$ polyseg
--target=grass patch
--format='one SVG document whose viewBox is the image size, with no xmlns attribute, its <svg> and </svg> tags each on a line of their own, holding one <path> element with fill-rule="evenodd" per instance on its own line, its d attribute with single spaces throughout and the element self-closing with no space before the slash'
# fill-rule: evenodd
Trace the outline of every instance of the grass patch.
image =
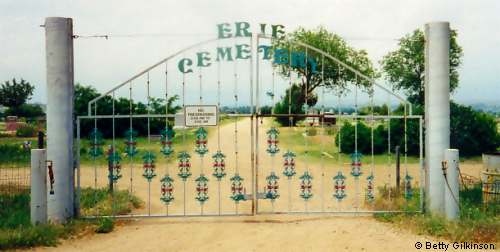
<svg viewBox="0 0 500 252">
<path fill-rule="evenodd" d="M 433 236 L 459 242 L 492 242 L 497 243 L 500 239 L 500 208 L 500 203 L 493 203 L 486 205 L 482 203 L 482 197 L 481 184 L 467 190 L 461 190 L 460 195 L 460 218 L 456 221 L 449 221 L 443 216 L 426 213 L 422 214 L 396 214 L 390 213 L 376 214 L 375 218 L 380 221 L 385 222 L 392 223 L 404 229 L 409 229 L 417 234 Z M 391 208 L 395 210 L 411 210 L 416 208 L 415 202 L 401 203 L 405 200 L 397 199 L 392 201 Z M 376 204 L 391 204 L 385 200 L 381 199 L 376 201 Z"/>
<path fill-rule="evenodd" d="M 80 202 L 81 206 L 81 213 L 83 216 L 90 215 L 104 215 L 108 216 L 115 215 L 121 215 L 130 213 L 133 209 L 142 207 L 143 203 L 139 198 L 133 195 L 130 195 L 127 190 L 114 191 L 116 192 L 110 194 L 106 188 L 95 189 L 93 188 L 83 188 L 81 191 L 81 198 Z"/>
<path fill-rule="evenodd" d="M 338 148 L 335 143 L 335 133 L 329 132 L 333 130 L 330 128 L 310 127 L 306 135 L 306 127 L 296 126 L 298 127 L 279 127 L 280 133 L 279 139 L 281 144 L 280 149 L 285 150 L 289 149 L 295 152 L 299 156 L 305 156 L 306 150 L 310 162 L 320 162 L 322 155 L 325 162 L 338 162 Z M 387 164 L 388 156 L 387 154 L 378 154 L 374 156 L 374 164 Z M 340 155 L 342 162 L 350 162 L 351 159 L 350 154 L 342 153 Z M 414 164 L 420 162 L 417 156 L 408 156 L 408 164 Z M 364 153 L 364 159 L 370 160 L 371 155 L 368 153 Z M 266 131 L 270 125 L 266 125 L 263 127 Z M 393 152 L 391 158 L 395 161 L 395 156 Z M 323 154 L 323 152 L 329 153 L 327 155 Z"/>
<path fill-rule="evenodd" d="M 0 235 L 0 250 L 32 247 L 37 246 L 54 246 L 58 244 L 59 240 L 69 238 L 86 231 L 92 230 L 98 233 L 104 233 L 111 232 L 114 227 L 114 222 L 111 218 L 106 218 L 95 220 L 88 220 L 76 219 L 62 225 L 56 224 L 46 224 L 33 226 L 30 222 L 30 201 L 29 190 L 25 190 L 17 194 L 10 195 L 0 194 Z M 81 211 L 91 211 L 96 208 L 100 208 L 105 212 L 115 210 L 122 213 L 130 212 L 135 207 L 140 207 L 141 201 L 136 197 L 129 195 L 127 191 L 118 191 L 114 193 L 114 204 L 110 200 L 111 196 L 103 190 L 96 190 L 87 188 L 82 190 L 81 201 Z M 96 199 L 94 195 L 98 196 Z"/>
<path fill-rule="evenodd" d="M 122 162 L 143 163 L 142 156 L 146 151 L 150 151 L 156 154 L 157 158 L 157 162 L 163 162 L 168 160 L 160 153 L 161 144 L 160 143 L 160 138 L 156 137 L 151 137 L 148 141 L 147 137 L 136 137 L 138 154 L 131 158 L 127 157 L 125 153 L 125 138 L 121 138 L 115 138 L 115 145 L 118 152 L 122 154 Z M 176 152 L 183 150 L 191 150 L 194 148 L 195 136 L 194 132 L 196 129 L 188 128 L 190 129 L 176 130 L 176 135 L 173 141 L 173 145 Z M 80 144 L 80 162 L 83 164 L 92 164 L 96 161 L 96 164 L 103 165 L 107 164 L 107 159 L 105 155 L 99 157 L 94 161 L 92 157 L 89 154 L 90 140 L 86 138 L 82 138 Z M 104 153 L 108 150 L 108 146 L 112 145 L 113 141 L 112 139 L 103 139 L 104 142 L 102 146 Z"/>
<path fill-rule="evenodd" d="M 98 224 L 95 230 L 96 233 L 107 233 L 111 232 L 114 228 L 114 223 L 112 219 L 110 218 L 102 218 L 98 220 Z"/>
</svg>

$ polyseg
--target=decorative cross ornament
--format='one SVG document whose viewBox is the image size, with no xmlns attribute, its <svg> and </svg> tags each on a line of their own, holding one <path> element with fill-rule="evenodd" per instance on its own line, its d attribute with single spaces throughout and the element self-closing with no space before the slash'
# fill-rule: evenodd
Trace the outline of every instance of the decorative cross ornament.
<svg viewBox="0 0 500 252">
<path fill-rule="evenodd" d="M 125 145 L 125 154 L 126 152 L 128 156 L 131 157 L 135 156 L 138 153 L 137 146 L 136 136 L 137 138 L 137 132 L 131 128 L 125 132 L 125 138 L 126 136 Z"/>
<path fill-rule="evenodd" d="M 121 178 L 122 177 L 121 172 L 121 163 L 120 165 L 121 157 L 119 153 L 120 152 L 115 151 L 113 147 L 111 145 L 108 151 L 108 162 L 110 166 L 108 177 L 111 181 L 115 182 Z"/>
<path fill-rule="evenodd" d="M 202 127 L 201 127 L 196 130 L 195 135 L 196 139 L 196 143 L 195 152 L 199 154 L 200 156 L 204 156 L 208 151 L 207 142 L 207 131 Z"/>
<path fill-rule="evenodd" d="M 170 157 L 174 152 L 172 145 L 174 136 L 175 138 L 175 132 L 171 127 L 167 127 L 162 131 L 161 132 L 161 140 L 160 138 L 161 144 L 161 153 L 165 155 L 166 157 Z"/>
<path fill-rule="evenodd" d="M 183 151 L 178 154 L 178 160 L 179 158 L 178 165 L 179 171 L 178 176 L 184 181 L 186 181 L 188 177 L 190 177 L 192 174 L 190 170 L 191 166 L 190 160 L 191 156 L 187 152 Z"/>
<path fill-rule="evenodd" d="M 411 182 L 413 179 L 413 177 L 408 174 L 407 173 L 404 179 L 405 193 L 405 197 L 406 199 L 410 199 L 414 196 L 413 195 L 412 189 Z"/>
<path fill-rule="evenodd" d="M 347 196 L 345 192 L 346 187 L 345 182 L 346 177 L 343 175 L 341 171 L 339 171 L 337 175 L 333 178 L 335 183 L 334 188 L 335 191 L 334 196 L 339 202 Z"/>
<path fill-rule="evenodd" d="M 352 159 L 351 168 L 351 175 L 355 177 L 356 178 L 362 175 L 362 173 L 361 169 L 362 165 L 361 161 L 362 155 L 361 153 L 356 152 L 352 154 L 351 155 L 351 161 Z"/>
<path fill-rule="evenodd" d="M 213 176 L 216 177 L 218 181 L 222 181 L 221 180 L 225 175 L 226 177 L 225 166 L 225 158 L 226 156 L 219 150 L 212 156 L 213 160 L 213 167 L 214 169 Z"/>
<path fill-rule="evenodd" d="M 374 178 L 373 171 L 367 178 L 367 189 L 366 198 L 368 202 L 372 202 L 375 198 L 374 191 Z"/>
<path fill-rule="evenodd" d="M 165 175 L 161 180 L 161 201 L 168 205 L 174 200 L 173 192 L 174 190 L 173 184 L 174 180 L 169 175 Z"/>
<path fill-rule="evenodd" d="M 301 186 L 300 184 L 301 192 L 300 197 L 301 197 L 305 200 L 306 200 L 310 199 L 313 195 L 312 190 L 312 181 L 313 177 L 307 171 L 300 177 L 301 181 Z"/>
<path fill-rule="evenodd" d="M 231 184 L 231 194 L 230 198 L 237 203 L 239 203 L 239 201 L 245 200 L 244 191 L 243 184 L 242 186 L 242 181 L 244 180 L 239 174 L 235 174 L 234 176 L 230 178 Z"/>
<path fill-rule="evenodd" d="M 90 143 L 90 153 L 89 151 L 90 156 L 95 160 L 98 157 L 102 155 L 103 155 L 103 151 L 102 147 L 103 143 L 102 135 L 98 130 L 97 128 L 94 128 L 91 133 L 89 137 Z"/>
<path fill-rule="evenodd" d="M 208 178 L 202 174 L 195 180 L 196 182 L 196 190 L 197 196 L 194 198 L 197 200 L 202 204 L 209 199 L 208 192 Z"/>
<path fill-rule="evenodd" d="M 266 177 L 266 181 L 267 181 L 265 198 L 267 199 L 271 199 L 271 201 L 273 201 L 279 197 L 279 190 L 278 192 L 279 187 L 278 183 L 279 177 L 274 173 L 276 172 L 271 172 L 271 174 L 270 175 Z"/>
<path fill-rule="evenodd" d="M 274 127 L 273 127 L 267 131 L 268 138 L 267 141 L 268 147 L 266 151 L 272 156 L 279 152 L 278 143 L 279 143 L 278 138 L 279 134 L 279 130 Z"/>
<path fill-rule="evenodd" d="M 296 155 L 295 153 L 288 150 L 288 151 L 283 154 L 284 161 L 283 166 L 284 164 L 284 168 L 283 175 L 290 179 L 296 174 L 295 167 L 295 159 Z"/>
<path fill-rule="evenodd" d="M 148 180 L 149 182 L 156 176 L 155 169 L 155 165 L 156 157 L 153 152 L 148 151 L 143 155 L 142 160 L 143 158 L 143 165 L 144 171 L 142 176 Z"/>
</svg>

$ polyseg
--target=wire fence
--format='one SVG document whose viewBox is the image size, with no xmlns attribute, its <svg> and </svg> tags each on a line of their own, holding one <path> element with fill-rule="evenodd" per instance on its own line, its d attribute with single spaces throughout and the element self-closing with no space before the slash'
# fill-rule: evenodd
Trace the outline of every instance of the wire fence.
<svg viewBox="0 0 500 252">
<path fill-rule="evenodd" d="M 26 191 L 30 186 L 30 164 L 26 162 L 15 162 L 17 163 L 0 164 L 0 194 L 4 194 L 11 195 L 18 194 Z"/>
</svg>

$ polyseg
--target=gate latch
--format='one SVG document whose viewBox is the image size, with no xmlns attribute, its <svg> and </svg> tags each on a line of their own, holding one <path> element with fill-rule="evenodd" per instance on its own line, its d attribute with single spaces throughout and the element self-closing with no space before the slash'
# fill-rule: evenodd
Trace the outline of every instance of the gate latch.
<svg viewBox="0 0 500 252">
<path fill-rule="evenodd" d="M 48 170 L 49 179 L 50 183 L 50 195 L 53 195 L 54 193 L 54 185 L 55 181 L 53 169 L 53 161 L 51 160 L 47 160 L 46 162 Z"/>
</svg>

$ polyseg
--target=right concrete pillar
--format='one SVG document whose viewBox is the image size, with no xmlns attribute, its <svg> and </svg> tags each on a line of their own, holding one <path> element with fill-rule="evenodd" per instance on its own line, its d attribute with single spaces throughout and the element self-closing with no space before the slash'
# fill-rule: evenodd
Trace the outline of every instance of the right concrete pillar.
<svg viewBox="0 0 500 252">
<path fill-rule="evenodd" d="M 444 199 L 445 183 L 442 168 L 442 161 L 445 160 L 444 154 L 450 145 L 450 85 L 449 70 L 450 30 L 448 22 L 434 22 L 425 24 L 425 156 L 426 178 L 426 195 L 427 209 L 434 213 L 444 214 Z"/>
</svg>

